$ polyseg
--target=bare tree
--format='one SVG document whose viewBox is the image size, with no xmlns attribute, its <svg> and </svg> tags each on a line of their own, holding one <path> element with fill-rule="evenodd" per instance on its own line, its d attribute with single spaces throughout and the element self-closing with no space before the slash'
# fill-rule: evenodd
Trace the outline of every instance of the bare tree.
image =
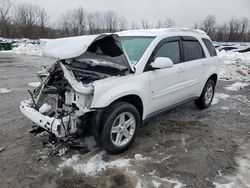
<svg viewBox="0 0 250 188">
<path fill-rule="evenodd" d="M 150 21 L 142 19 L 141 22 L 142 28 L 144 29 L 148 29 L 152 28 L 152 27 L 149 22 Z"/>
<path fill-rule="evenodd" d="M 101 12 L 97 11 L 95 12 L 91 12 L 93 13 L 88 14 L 87 19 L 88 26 L 88 30 L 89 34 L 94 34 L 102 32 L 104 29 L 103 17 Z"/>
<path fill-rule="evenodd" d="M 200 28 L 200 29 L 204 31 L 210 36 L 212 36 L 214 34 L 216 27 L 216 20 L 215 16 L 211 15 L 208 15 L 205 20 L 201 23 Z"/>
<path fill-rule="evenodd" d="M 80 7 L 79 8 L 73 9 L 70 13 L 68 18 L 70 21 L 71 30 L 72 34 L 78 36 L 78 35 L 82 35 L 86 33 L 86 24 L 87 26 L 86 20 L 86 16 L 87 14 L 84 8 Z"/>
<path fill-rule="evenodd" d="M 229 41 L 233 42 L 238 40 L 239 39 L 240 25 L 241 25 L 240 21 L 234 18 L 231 18 L 229 21 Z"/>
<path fill-rule="evenodd" d="M 40 29 L 41 29 L 45 30 L 45 26 L 47 17 L 45 10 L 37 6 L 29 4 L 19 4 L 16 9 L 14 21 L 14 23 L 16 26 L 18 30 L 20 36 L 25 37 L 37 38 L 37 37 L 40 33 Z"/>
<path fill-rule="evenodd" d="M 125 29 L 126 23 L 125 19 L 114 11 L 106 11 L 108 12 L 103 12 L 104 18 L 104 25 L 106 32 L 112 32 L 119 31 Z"/>
<path fill-rule="evenodd" d="M 13 15 L 9 14 L 13 7 L 12 0 L 0 0 L 0 36 L 9 38 L 18 37 L 38 38 L 41 37 L 59 37 L 101 33 L 106 32 L 113 32 L 126 29 L 127 24 L 126 19 L 115 11 L 97 11 L 88 13 L 81 7 L 74 9 L 61 16 L 59 27 L 48 27 L 49 18 L 45 10 L 31 4 L 22 4 L 18 3 L 15 7 L 15 11 Z M 246 18 L 239 18 L 237 19 L 233 18 L 222 24 L 217 24 L 215 16 L 208 15 L 205 20 L 199 23 L 195 22 L 194 28 L 199 28 L 208 33 L 213 40 L 230 42 L 241 41 L 250 41 L 250 21 Z M 139 23 L 133 22 L 131 24 L 131 29 L 137 29 L 141 28 L 148 29 L 153 27 L 160 28 L 171 27 L 175 26 L 175 20 L 168 18 L 155 24 L 151 24 L 149 20 L 143 19 Z"/>
<path fill-rule="evenodd" d="M 217 30 L 216 35 L 214 38 L 211 39 L 218 41 L 228 41 L 229 28 L 227 24 L 225 22 L 224 24 L 217 26 Z"/>
<path fill-rule="evenodd" d="M 59 27 L 64 34 L 64 35 L 69 36 L 77 36 L 82 35 L 86 33 L 86 28 L 87 22 L 86 20 L 87 14 L 84 8 L 80 7 L 75 9 L 74 9 L 63 15 L 62 14 L 61 20 L 59 23 Z"/>
<path fill-rule="evenodd" d="M 168 18 L 163 21 L 159 20 L 156 26 L 154 27 L 159 28 L 170 28 L 175 26 L 175 21 L 173 19 L 169 18 Z"/>
<path fill-rule="evenodd" d="M 245 41 L 247 36 L 246 35 L 248 28 L 247 29 L 249 22 L 250 21 L 246 18 L 243 18 L 241 21 L 241 22 L 240 36 L 238 37 L 240 37 L 239 41 Z"/>
<path fill-rule="evenodd" d="M 1 24 L 0 31 L 0 36 L 7 37 L 9 35 L 9 31 L 10 19 L 9 12 L 11 7 L 11 3 L 10 0 L 1 0 L 0 7 L 0 26 Z"/>
<path fill-rule="evenodd" d="M 140 28 L 138 24 L 136 22 L 132 22 L 131 25 L 131 29 L 135 30 Z"/>
<path fill-rule="evenodd" d="M 39 9 L 37 9 L 37 20 L 38 32 L 40 36 L 46 36 L 47 34 L 47 28 L 48 16 L 46 11 L 44 10 L 46 9 L 41 8 Z"/>
</svg>

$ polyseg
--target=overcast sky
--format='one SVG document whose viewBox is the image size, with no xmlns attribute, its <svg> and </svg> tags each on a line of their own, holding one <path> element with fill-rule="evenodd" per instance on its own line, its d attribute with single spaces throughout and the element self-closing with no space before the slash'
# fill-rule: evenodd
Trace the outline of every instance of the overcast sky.
<svg viewBox="0 0 250 188">
<path fill-rule="evenodd" d="M 139 22 L 142 18 L 148 20 L 153 23 L 155 23 L 159 20 L 163 20 L 166 18 L 171 18 L 175 20 L 176 26 L 181 27 L 192 27 L 196 21 L 199 21 L 203 19 L 209 14 L 215 15 L 220 23 L 233 17 L 238 18 L 242 17 L 246 17 L 250 19 L 250 0 L 14 0 L 17 2 L 24 2 L 31 3 L 37 5 L 46 9 L 49 15 L 53 21 L 59 18 L 61 14 L 66 12 L 71 9 L 81 6 L 85 8 L 86 11 L 107 10 L 115 10 L 127 19 L 131 23 L 132 21 Z"/>
</svg>

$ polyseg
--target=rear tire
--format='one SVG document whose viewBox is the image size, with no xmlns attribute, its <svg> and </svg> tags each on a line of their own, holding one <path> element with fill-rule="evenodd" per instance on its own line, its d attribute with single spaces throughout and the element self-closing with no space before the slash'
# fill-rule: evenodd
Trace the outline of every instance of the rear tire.
<svg viewBox="0 0 250 188">
<path fill-rule="evenodd" d="M 215 89 L 215 82 L 211 79 L 209 79 L 206 83 L 203 89 L 202 93 L 200 97 L 194 101 L 195 105 L 200 109 L 204 109 L 208 108 L 211 104 L 213 100 Z"/>
<path fill-rule="evenodd" d="M 102 131 L 100 137 L 101 144 L 104 149 L 109 153 L 116 154 L 120 153 L 127 149 L 134 141 L 136 136 L 137 130 L 139 126 L 140 120 L 140 118 L 138 110 L 131 104 L 126 102 L 117 102 L 108 107 L 104 113 L 104 115 L 102 119 Z"/>
</svg>

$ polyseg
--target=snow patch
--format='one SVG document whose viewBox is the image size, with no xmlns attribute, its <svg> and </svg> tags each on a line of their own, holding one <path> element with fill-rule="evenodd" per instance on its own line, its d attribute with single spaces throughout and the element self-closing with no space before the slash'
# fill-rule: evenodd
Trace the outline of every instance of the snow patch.
<svg viewBox="0 0 250 188">
<path fill-rule="evenodd" d="M 59 156 L 63 156 L 66 152 L 68 150 L 65 146 L 64 148 L 62 148 L 59 150 L 57 155 Z"/>
<path fill-rule="evenodd" d="M 156 181 L 157 180 L 153 180 L 152 182 L 154 187 L 159 188 L 161 185 L 161 183 Z"/>
<path fill-rule="evenodd" d="M 230 97 L 228 94 L 220 93 L 215 93 L 214 98 L 212 102 L 212 105 L 214 105 L 218 103 L 220 99 L 225 100 Z"/>
<path fill-rule="evenodd" d="M 218 53 L 218 56 L 222 59 L 224 63 L 221 65 L 221 69 L 219 77 L 221 79 L 231 80 L 244 81 L 250 81 L 250 53 L 246 52 L 248 53 L 228 52 L 223 51 Z"/>
<path fill-rule="evenodd" d="M 214 182 L 213 185 L 215 185 L 215 188 L 233 188 L 233 183 L 231 183 L 233 182 L 229 183 L 222 184 Z"/>
<path fill-rule="evenodd" d="M 140 179 L 137 183 L 136 188 L 142 188 L 142 183 Z"/>
<path fill-rule="evenodd" d="M 27 44 L 22 44 L 17 47 L 14 48 L 9 52 L 17 54 L 27 55 L 42 56 L 42 51 L 39 45 L 35 44 L 31 44 L 29 43 Z"/>
<path fill-rule="evenodd" d="M 246 83 L 240 82 L 237 82 L 235 83 L 230 86 L 225 87 L 226 90 L 233 91 L 239 91 L 237 90 L 242 89 L 250 84 Z"/>
<path fill-rule="evenodd" d="M 214 184 L 216 188 L 238 188 L 242 187 L 246 188 L 250 187 L 250 149 L 250 143 L 246 143 L 242 148 L 244 148 L 244 152 L 238 157 L 237 156 L 236 161 L 238 165 L 238 169 L 235 175 L 232 175 L 228 176 L 228 175 L 217 178 L 217 180 L 212 184 Z"/>
<path fill-rule="evenodd" d="M 32 82 L 27 84 L 30 86 L 36 88 L 42 83 L 40 82 Z"/>
<path fill-rule="evenodd" d="M 0 94 L 6 94 L 11 92 L 13 90 L 11 90 L 7 88 L 0 88 Z"/>
<path fill-rule="evenodd" d="M 230 108 L 228 107 L 223 106 L 221 109 L 224 110 L 230 110 Z"/>
<path fill-rule="evenodd" d="M 228 51 L 222 51 L 218 53 L 218 55 L 221 59 L 226 60 L 231 60 L 245 62 L 249 62 L 250 60 L 250 52 L 243 53 Z"/>
<path fill-rule="evenodd" d="M 72 167 L 75 171 L 79 173 L 83 173 L 89 175 L 94 175 L 97 173 L 107 169 L 108 168 L 123 168 L 129 166 L 130 159 L 118 159 L 113 161 L 107 162 L 103 161 L 103 159 L 106 154 L 106 152 L 100 152 L 86 161 L 87 162 L 81 162 L 79 155 L 75 155 L 71 157 L 73 158 L 67 159 L 63 162 L 63 163 L 59 165 L 59 168 L 68 167 Z"/>
<path fill-rule="evenodd" d="M 165 183 L 169 183 L 169 184 L 173 185 L 174 188 L 181 188 L 185 186 L 186 186 L 186 185 L 175 179 L 169 179 L 165 177 L 163 178 L 157 177 L 159 176 L 155 176 L 153 177 L 159 181 L 157 182 L 161 182 L 162 185 L 165 181 Z"/>
<path fill-rule="evenodd" d="M 149 159 L 149 158 L 141 156 L 143 155 L 141 154 L 135 154 L 134 156 L 135 160 L 145 160 Z"/>
<path fill-rule="evenodd" d="M 218 104 L 219 100 L 217 98 L 213 98 L 213 100 L 211 104 L 211 105 L 215 105 Z"/>
</svg>

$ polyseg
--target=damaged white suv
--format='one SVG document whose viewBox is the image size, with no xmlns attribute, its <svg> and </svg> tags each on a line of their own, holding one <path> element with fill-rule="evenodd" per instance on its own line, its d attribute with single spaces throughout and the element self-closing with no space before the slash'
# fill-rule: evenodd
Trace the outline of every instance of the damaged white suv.
<svg viewBox="0 0 250 188">
<path fill-rule="evenodd" d="M 22 101 L 20 108 L 23 114 L 40 127 L 53 134 L 60 139 L 65 140 L 72 135 L 80 133 L 84 126 L 89 128 L 100 146 L 110 153 L 119 153 L 128 148 L 134 140 L 139 127 L 145 121 L 157 114 L 182 103 L 194 100 L 197 107 L 201 109 L 209 107 L 213 99 L 215 87 L 217 81 L 220 61 L 210 39 L 203 31 L 186 29 L 155 29 L 149 30 L 125 31 L 113 34 L 102 34 L 52 40 L 47 42 L 43 50 L 45 56 L 57 58 L 58 60 L 53 66 L 38 73 L 42 84 L 32 92 L 30 100 Z"/>
</svg>

